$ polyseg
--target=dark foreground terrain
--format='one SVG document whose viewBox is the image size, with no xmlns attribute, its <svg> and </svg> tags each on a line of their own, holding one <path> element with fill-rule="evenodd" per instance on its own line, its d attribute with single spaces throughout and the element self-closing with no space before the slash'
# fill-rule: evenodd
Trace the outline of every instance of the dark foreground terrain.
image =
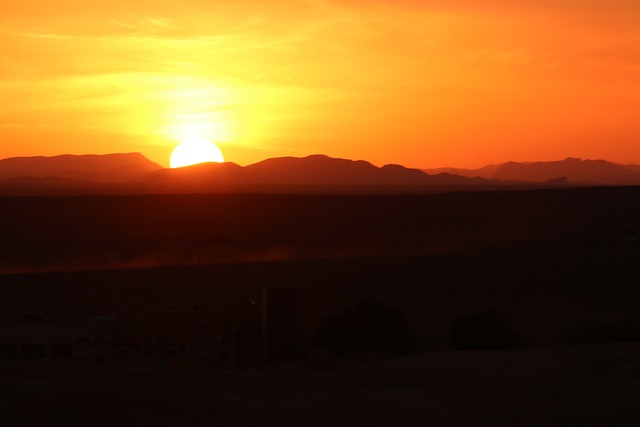
<svg viewBox="0 0 640 427">
<path fill-rule="evenodd" d="M 2 224 L 0 292 L 0 424 L 12 426 L 103 425 L 159 426 L 262 425 L 284 426 L 489 425 L 572 426 L 629 425 L 640 403 L 640 187 L 512 192 L 457 193 L 420 196 L 328 196 L 208 195 L 0 199 Z M 417 344 L 399 351 L 382 346 L 377 338 L 390 336 L 387 324 L 353 310 L 370 296 L 403 318 Z M 361 351 L 332 351 L 316 338 L 328 319 L 350 309 L 357 336 L 371 336 Z"/>
<path fill-rule="evenodd" d="M 307 363 L 297 362 L 270 369 L 248 369 L 232 371 L 180 371 L 156 368 L 126 368 L 56 360 L 23 362 L 0 361 L 2 380 L 0 387 L 1 423 L 8 426 L 152 426 L 165 427 L 198 426 L 366 426 L 414 426 L 435 425 L 460 426 L 635 426 L 640 398 L 640 346 L 636 344 L 608 344 L 551 348 L 513 352 L 475 351 L 430 353 L 370 362 L 355 359 L 318 367 Z"/>
<path fill-rule="evenodd" d="M 119 268 L 290 260 L 465 253 L 471 252 L 490 253 L 516 250 L 524 256 L 532 252 L 554 253 L 562 257 L 580 253 L 619 253 L 637 249 L 640 230 L 640 187 L 612 187 L 553 190 L 474 192 L 421 195 L 334 195 L 211 194 L 72 197 L 0 197 L 0 222 L 2 226 L 0 245 L 0 272 L 95 270 Z"/>
</svg>

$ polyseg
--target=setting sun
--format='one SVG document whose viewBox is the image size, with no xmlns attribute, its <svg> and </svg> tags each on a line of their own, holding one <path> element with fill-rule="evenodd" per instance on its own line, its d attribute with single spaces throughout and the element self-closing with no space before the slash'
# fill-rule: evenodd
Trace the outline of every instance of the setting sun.
<svg viewBox="0 0 640 427">
<path fill-rule="evenodd" d="M 222 153 L 216 145 L 205 139 L 193 138 L 191 139 L 185 140 L 176 147 L 173 151 L 170 160 L 170 164 L 171 168 L 178 168 L 208 162 L 215 162 L 220 163 L 225 161 Z"/>
<path fill-rule="evenodd" d="M 640 42 L 638 22 L 639 0 L 486 0 L 418 0 L 362 2 L 351 0 L 243 0 L 230 2 L 126 0 L 4 0 L 0 11 L 0 157 L 139 152 L 165 168 L 176 145 L 190 136 L 224 143 L 223 154 L 241 166 L 276 157 L 316 155 L 365 160 L 377 165 L 393 163 L 415 168 L 474 168 L 511 161 L 559 160 L 567 157 L 598 158 L 620 163 L 640 163 Z"/>
</svg>

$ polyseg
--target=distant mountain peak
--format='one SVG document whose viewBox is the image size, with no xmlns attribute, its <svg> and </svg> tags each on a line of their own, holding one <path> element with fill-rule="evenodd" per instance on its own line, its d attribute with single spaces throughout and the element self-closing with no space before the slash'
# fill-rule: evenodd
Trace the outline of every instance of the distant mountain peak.
<svg viewBox="0 0 640 427">
<path fill-rule="evenodd" d="M 302 158 L 311 159 L 323 159 L 328 160 L 326 159 L 331 159 L 333 158 L 329 156 L 324 154 L 312 154 Z M 295 157 L 288 157 L 291 158 L 297 158 Z"/>
<path fill-rule="evenodd" d="M 53 177 L 79 179 L 88 181 L 109 182 L 125 181 L 138 178 L 144 173 L 163 168 L 150 160 L 140 153 L 114 153 L 112 154 L 86 154 L 80 155 L 68 154 L 53 156 L 14 157 L 0 160 L 0 178 L 33 177 Z"/>
<path fill-rule="evenodd" d="M 476 176 L 488 179 L 495 179 L 503 181 L 523 181 L 540 183 L 547 182 L 570 182 L 576 184 L 602 184 L 607 185 L 626 184 L 640 181 L 640 166 L 630 165 L 621 165 L 599 159 L 595 160 L 585 159 L 578 157 L 567 157 L 562 160 L 554 161 L 522 162 L 511 161 L 497 165 L 490 165 L 479 169 L 471 170 L 448 168 L 433 170 L 426 170 L 426 172 L 441 171 L 457 174 L 469 177 Z"/>
</svg>

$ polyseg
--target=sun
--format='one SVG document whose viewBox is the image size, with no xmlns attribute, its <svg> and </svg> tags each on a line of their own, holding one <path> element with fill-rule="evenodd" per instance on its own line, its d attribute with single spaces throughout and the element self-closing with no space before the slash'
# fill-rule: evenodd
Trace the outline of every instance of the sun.
<svg viewBox="0 0 640 427">
<path fill-rule="evenodd" d="M 182 141 L 173 151 L 170 160 L 170 164 L 171 168 L 179 168 L 196 164 L 211 162 L 221 163 L 224 162 L 223 154 L 217 146 L 208 140 L 201 138 L 190 138 Z"/>
</svg>

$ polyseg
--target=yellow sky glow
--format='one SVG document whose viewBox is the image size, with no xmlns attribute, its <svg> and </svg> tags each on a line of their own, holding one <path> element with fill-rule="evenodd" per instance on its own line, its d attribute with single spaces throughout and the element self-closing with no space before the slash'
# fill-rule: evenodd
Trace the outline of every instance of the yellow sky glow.
<svg viewBox="0 0 640 427">
<path fill-rule="evenodd" d="M 414 167 L 460 166 L 473 167 L 505 161 L 549 160 L 572 156 L 640 163 L 640 5 L 637 1 L 573 0 L 524 0 L 515 6 L 511 0 L 489 0 L 480 6 L 471 0 L 382 2 L 302 0 L 212 2 L 203 0 L 150 1 L 8 0 L 0 16 L 0 157 L 78 153 L 138 152 L 167 167 L 171 151 L 187 134 L 215 141 L 229 160 L 243 165 L 270 157 L 321 153 L 337 157 L 368 160 L 376 164 L 398 163 Z"/>
</svg>

